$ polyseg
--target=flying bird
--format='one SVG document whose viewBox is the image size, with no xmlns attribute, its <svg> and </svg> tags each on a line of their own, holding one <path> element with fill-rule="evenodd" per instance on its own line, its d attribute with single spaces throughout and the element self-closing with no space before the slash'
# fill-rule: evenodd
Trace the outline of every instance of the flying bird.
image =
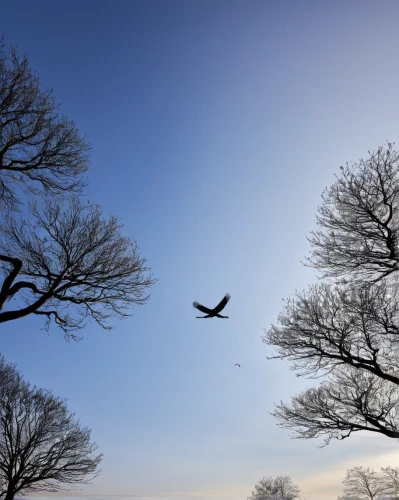
<svg viewBox="0 0 399 500">
<path fill-rule="evenodd" d="M 214 317 L 223 318 L 228 318 L 228 316 L 224 316 L 219 314 L 224 308 L 229 300 L 230 300 L 230 294 L 226 294 L 224 298 L 221 301 L 214 309 L 210 309 L 204 306 L 197 302 L 198 301 L 193 302 L 193 306 L 197 309 L 206 314 L 206 316 L 200 316 L 202 317 L 197 316 L 196 318 L 210 318 Z"/>
<path fill-rule="evenodd" d="M 240 364 L 236 364 L 234 365 L 240 367 Z"/>
</svg>

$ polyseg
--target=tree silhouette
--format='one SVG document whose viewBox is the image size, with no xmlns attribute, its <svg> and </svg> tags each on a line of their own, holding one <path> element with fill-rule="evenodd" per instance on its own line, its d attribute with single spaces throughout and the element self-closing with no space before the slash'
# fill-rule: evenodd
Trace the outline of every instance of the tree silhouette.
<svg viewBox="0 0 399 500">
<path fill-rule="evenodd" d="M 324 437 L 325 441 L 321 446 L 328 445 L 332 438 L 344 439 L 350 436 L 353 432 L 364 430 L 382 434 L 391 438 L 399 438 L 399 433 L 397 417 L 399 408 L 399 389 L 397 385 L 363 371 L 345 367 L 333 371 L 328 381 L 324 381 L 318 387 L 308 389 L 301 394 L 293 397 L 290 404 L 281 403 L 272 414 L 280 421 L 280 426 L 294 431 L 294 437 L 305 439 Z"/>
<path fill-rule="evenodd" d="M 145 266 L 146 260 L 140 256 L 137 242 L 121 235 L 122 224 L 115 215 L 103 220 L 100 207 L 92 203 L 84 204 L 77 198 L 85 184 L 81 175 L 87 170 L 90 147 L 72 122 L 65 117 L 59 117 L 52 91 L 42 91 L 40 80 L 31 70 L 26 56 L 21 56 L 16 48 L 6 46 L 2 39 L 0 45 L 0 323 L 17 319 L 32 314 L 45 316 L 47 329 L 52 319 L 63 332 L 66 339 L 79 339 L 73 332 L 84 327 L 87 318 L 91 317 L 104 328 L 110 328 L 108 318 L 115 317 L 124 318 L 131 315 L 132 306 L 144 304 L 149 298 L 148 291 L 156 281 Z M 10 305 L 12 298 L 18 301 Z"/>
<path fill-rule="evenodd" d="M 377 281 L 389 275 L 396 270 L 399 260 L 398 246 L 399 224 L 398 187 L 399 175 L 399 153 L 393 149 L 393 143 L 387 143 L 387 147 L 379 147 L 377 151 L 369 152 L 370 156 L 365 160 L 361 159 L 357 164 L 341 167 L 341 175 L 331 187 L 325 190 L 322 195 L 323 203 L 318 209 L 317 222 L 318 230 L 312 232 L 309 240 L 313 249 L 306 263 L 321 271 L 324 277 L 345 278 L 362 282 Z"/>
<path fill-rule="evenodd" d="M 399 321 L 399 283 L 395 276 L 399 211 L 399 155 L 389 143 L 371 154 L 369 159 L 344 169 L 333 186 L 325 191 L 317 220 L 319 230 L 313 233 L 311 241 L 313 248 L 308 264 L 321 271 L 326 282 L 310 286 L 308 290 L 296 293 L 286 301 L 277 323 L 266 331 L 262 341 L 276 348 L 276 354 L 271 358 L 288 359 L 299 376 L 316 377 L 324 376 L 325 380 L 318 387 L 309 389 L 292 399 L 290 404 L 279 403 L 273 413 L 281 426 L 294 431 L 294 436 L 300 438 L 324 437 L 324 444 L 328 444 L 332 438 L 345 439 L 353 432 L 363 430 L 380 433 L 390 437 L 399 437 Z"/>
<path fill-rule="evenodd" d="M 27 57 L 19 54 L 18 48 L 6 46 L 4 39 L 0 39 L 0 204 L 4 207 L 16 209 L 21 202 L 20 186 L 36 193 L 58 194 L 63 192 L 68 193 L 79 193 L 85 184 L 81 175 L 88 169 L 90 147 L 85 138 L 81 137 L 73 122 L 57 113 L 57 106 L 51 90 L 45 91 L 41 89 L 40 78 L 31 70 Z"/>
<path fill-rule="evenodd" d="M 148 298 L 146 291 L 155 281 L 147 272 L 144 259 L 139 256 L 136 242 L 120 235 L 121 222 L 115 217 L 104 221 L 99 207 L 95 205 L 83 205 L 74 197 L 63 207 L 55 201 L 48 201 L 41 212 L 35 204 L 31 208 L 32 219 L 19 219 L 14 216 L 7 219 L 4 231 L 5 238 L 1 248 L 0 261 L 4 262 L 3 271 L 7 274 L 0 292 L 0 323 L 20 318 L 29 314 L 46 315 L 48 322 L 52 317 L 69 338 L 75 338 L 71 332 L 84 327 L 87 316 L 92 317 L 101 327 L 108 328 L 107 319 L 111 316 L 125 317 L 129 315 L 128 308 L 135 304 L 143 304 Z M 2 311 L 7 301 L 17 296 L 22 298 L 26 306 L 17 309 Z M 67 313 L 70 303 L 74 306 L 74 315 Z M 5 269 L 11 265 L 11 271 Z"/>
<path fill-rule="evenodd" d="M 83 427 L 67 409 L 65 401 L 55 397 L 48 391 L 31 386 L 24 381 L 13 365 L 5 362 L 4 358 L 0 356 L 0 441 L 0 499 L 13 500 L 15 495 L 43 491 L 54 492 L 63 489 L 69 489 L 65 486 L 77 483 L 86 483 L 97 474 L 102 455 L 94 455 L 98 445 L 90 442 L 90 430 Z"/>
</svg>

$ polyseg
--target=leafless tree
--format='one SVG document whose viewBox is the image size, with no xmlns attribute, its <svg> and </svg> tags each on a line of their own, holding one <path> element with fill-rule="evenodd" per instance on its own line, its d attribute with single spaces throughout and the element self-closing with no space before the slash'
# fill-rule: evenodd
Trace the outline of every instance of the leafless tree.
<svg viewBox="0 0 399 500">
<path fill-rule="evenodd" d="M 384 435 L 391 438 L 399 438 L 399 388 L 396 384 L 384 380 L 368 372 L 344 367 L 340 370 L 335 370 L 329 377 L 329 381 L 323 381 L 318 387 L 308 389 L 302 393 L 293 397 L 290 404 L 280 403 L 272 414 L 279 420 L 279 426 L 293 431 L 293 437 L 304 439 L 324 437 L 324 442 L 321 446 L 325 446 L 334 438 L 342 440 L 350 436 L 353 432 L 365 430 Z"/>
<path fill-rule="evenodd" d="M 286 301 L 284 309 L 278 318 L 278 325 L 272 325 L 263 338 L 263 342 L 277 347 L 277 355 L 271 358 L 287 359 L 293 362 L 293 369 L 299 371 L 301 375 L 316 376 L 330 371 L 334 368 L 344 365 L 363 369 L 391 382 L 399 383 L 398 351 L 399 345 L 399 284 L 383 281 L 370 287 L 351 285 L 346 286 L 323 284 L 311 286 L 307 292 L 298 292 Z"/>
<path fill-rule="evenodd" d="M 366 499 L 373 500 L 379 495 L 387 491 L 387 486 L 381 481 L 381 477 L 377 472 L 370 468 L 356 467 L 348 470 L 345 479 L 342 481 L 345 486 L 344 491 L 346 495 L 356 497 L 360 500 Z"/>
<path fill-rule="evenodd" d="M 51 392 L 33 387 L 22 378 L 13 365 L 6 363 L 3 357 L 0 357 L 0 378 L 8 381 L 0 385 L 0 499 L 13 500 L 15 495 L 43 491 L 54 492 L 63 489 L 68 489 L 76 483 L 86 483 L 100 472 L 98 468 L 102 455 L 95 455 L 98 445 L 90 442 L 90 430 L 83 427 L 67 409 L 66 402 L 53 396 Z"/>
<path fill-rule="evenodd" d="M 317 223 L 319 229 L 312 233 L 310 240 L 313 250 L 311 256 L 307 259 L 308 264 L 321 271 L 325 277 L 356 279 L 362 282 L 377 281 L 395 271 L 399 261 L 398 237 L 399 233 L 398 177 L 399 169 L 399 154 L 393 148 L 393 144 L 388 143 L 386 147 L 379 147 L 377 151 L 369 152 L 370 156 L 367 160 L 361 159 L 358 164 L 341 167 L 342 174 L 330 188 L 326 189 L 322 196 L 323 204 L 318 208 Z"/>
<path fill-rule="evenodd" d="M 318 285 L 312 287 L 308 293 L 297 293 L 295 297 L 287 301 L 285 309 L 279 318 L 279 326 L 271 326 L 263 341 L 278 348 L 277 358 L 287 358 L 293 362 L 293 368 L 303 375 L 315 377 L 328 373 L 329 379 L 318 387 L 310 389 L 292 399 L 291 406 L 281 403 L 273 414 L 279 421 L 281 426 L 294 430 L 294 436 L 301 438 L 314 438 L 325 435 L 327 445 L 333 437 L 344 439 L 353 432 L 363 430 L 381 433 L 389 437 L 399 437 L 399 399 L 398 336 L 399 289 L 397 284 L 390 284 L 382 281 L 369 287 Z"/>
<path fill-rule="evenodd" d="M 311 242 L 314 248 L 310 264 L 323 271 L 327 282 L 312 286 L 306 291 L 297 293 L 286 301 L 283 312 L 279 315 L 277 325 L 272 325 L 263 338 L 264 342 L 275 347 L 277 352 L 272 358 L 288 359 L 299 375 L 314 378 L 325 376 L 329 377 L 319 387 L 310 389 L 293 398 L 290 404 L 278 404 L 274 413 L 281 426 L 294 430 L 294 437 L 309 438 L 324 436 L 327 445 L 333 437 L 344 439 L 356 431 L 366 430 L 383 434 L 389 437 L 399 437 L 398 401 L 399 367 L 399 281 L 395 279 L 396 261 L 396 235 L 398 228 L 398 186 L 399 156 L 389 143 L 386 148 L 380 147 L 368 160 L 342 170 L 342 175 L 331 188 L 325 191 L 317 220 L 320 230 L 314 233 Z"/>
<path fill-rule="evenodd" d="M 14 215 L 7 218 L 4 230 L 4 241 L 0 243 L 2 268 L 4 279 L 0 294 L 0 323 L 24 317 L 30 314 L 47 316 L 47 325 L 52 317 L 68 338 L 76 338 L 71 332 L 83 327 L 88 316 L 104 328 L 108 328 L 107 320 L 111 316 L 125 317 L 129 315 L 129 307 L 142 304 L 148 299 L 147 289 L 155 282 L 145 266 L 145 260 L 139 256 L 136 242 L 120 235 L 122 225 L 116 216 L 104 221 L 100 208 L 92 204 L 84 205 L 76 198 L 71 198 L 67 204 L 60 205 L 57 201 L 47 201 L 43 211 L 34 203 L 31 207 L 31 219 L 18 218 Z M 22 298 L 24 306 L 2 311 L 9 300 L 16 297 Z M 72 314 L 67 311 L 70 305 L 74 305 Z"/>
<path fill-rule="evenodd" d="M 73 122 L 57 115 L 57 107 L 51 91 L 42 90 L 39 77 L 31 70 L 26 56 L 21 56 L 15 47 L 8 47 L 1 38 L 0 46 L 0 323 L 20 318 L 32 314 L 45 316 L 47 328 L 52 318 L 64 332 L 67 339 L 78 339 L 72 332 L 83 327 L 88 316 L 105 328 L 109 328 L 108 320 L 112 315 L 122 318 L 131 315 L 131 306 L 145 303 L 148 298 L 148 290 L 155 282 L 139 253 L 136 242 L 120 235 L 122 225 L 118 218 L 113 216 L 107 221 L 102 218 L 100 208 L 95 204 L 82 205 L 77 198 L 85 184 L 82 175 L 88 167 L 90 145 L 81 137 Z M 12 299 L 19 299 L 8 308 Z M 29 199 L 30 211 L 25 202 Z"/>
<path fill-rule="evenodd" d="M 383 480 L 386 485 L 389 492 L 390 500 L 399 499 L 399 467 L 381 467 L 382 475 Z"/>
<path fill-rule="evenodd" d="M 81 137 L 73 122 L 57 113 L 57 106 L 50 90 L 42 91 L 40 79 L 30 68 L 27 57 L 19 54 L 18 49 L 14 47 L 9 47 L 0 38 L 0 207 L 16 209 L 21 201 L 20 190 L 21 186 L 39 192 L 56 194 L 63 193 L 79 193 L 84 185 L 82 174 L 87 171 L 90 147 L 85 138 Z"/>
<path fill-rule="evenodd" d="M 299 497 L 300 491 L 299 487 L 293 483 L 292 479 L 288 476 L 278 476 L 275 478 L 263 478 L 255 484 L 255 490 L 247 500 L 267 500 L 270 498 L 289 500 L 293 500 Z"/>
</svg>

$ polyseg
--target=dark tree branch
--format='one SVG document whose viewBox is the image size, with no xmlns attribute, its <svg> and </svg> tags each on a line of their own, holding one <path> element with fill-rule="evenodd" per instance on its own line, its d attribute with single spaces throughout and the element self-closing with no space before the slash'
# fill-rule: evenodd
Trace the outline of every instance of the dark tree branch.
<svg viewBox="0 0 399 500">
<path fill-rule="evenodd" d="M 302 439 L 317 438 L 325 435 L 324 447 L 334 438 L 341 440 L 349 437 L 351 433 L 364 430 L 382 434 L 392 438 L 399 438 L 399 390 L 397 385 L 383 380 L 370 374 L 364 374 L 360 370 L 351 369 L 334 374 L 329 382 L 324 382 L 317 388 L 309 389 L 301 394 L 292 398 L 290 406 L 283 403 L 276 406 L 276 410 L 272 414 L 280 421 L 279 426 L 292 430 L 296 438 Z"/>
<path fill-rule="evenodd" d="M 50 320 L 51 316 L 54 316 L 55 322 L 58 324 L 62 324 L 67 322 L 59 316 L 57 312 L 57 311 L 52 310 L 54 311 L 36 311 L 32 314 L 40 315 L 44 315 L 48 317 Z"/>
<path fill-rule="evenodd" d="M 49 391 L 39 390 L 25 382 L 12 365 L 6 364 L 4 358 L 0 358 L 0 471 L 0 498 L 13 498 L 17 493 L 24 494 L 40 491 L 49 491 L 53 492 L 68 488 L 64 486 L 79 483 L 87 484 L 89 478 L 96 477 L 99 472 L 98 468 L 102 455 L 95 455 L 98 446 L 90 441 L 90 430 L 81 426 L 67 409 L 65 401 L 55 397 Z"/>
<path fill-rule="evenodd" d="M 0 261 L 6 262 L 12 264 L 13 268 L 9 274 L 4 279 L 2 287 L 0 291 L 0 311 L 3 307 L 5 302 L 10 294 L 10 288 L 13 282 L 19 273 L 22 267 L 22 261 L 19 259 L 9 257 L 5 255 L 0 255 Z"/>
<path fill-rule="evenodd" d="M 19 292 L 23 289 L 30 289 L 33 293 L 42 295 L 46 292 L 37 289 L 37 287 L 32 283 L 24 281 L 20 281 L 16 283 L 9 289 L 8 296 L 11 297 L 18 293 Z"/>
<path fill-rule="evenodd" d="M 83 328 L 87 319 L 91 318 L 104 328 L 110 328 L 108 320 L 112 317 L 124 318 L 132 314 L 132 306 L 144 304 L 149 299 L 148 290 L 155 282 L 145 264 L 146 260 L 140 257 L 136 242 L 120 235 L 122 224 L 114 215 L 105 221 L 98 206 L 91 204 L 83 206 L 75 196 L 79 194 L 85 184 L 82 176 L 88 168 L 90 147 L 73 122 L 58 114 L 58 109 L 51 91 L 42 90 L 39 77 L 30 69 L 27 57 L 19 54 L 16 48 L 8 47 L 0 38 L 0 208 L 3 212 L 0 230 L 0 324 L 33 314 L 45 316 L 47 328 L 53 319 L 68 338 L 77 338 L 70 332 Z M 25 201 L 27 194 L 39 195 L 39 202 L 44 201 L 44 208 L 35 202 L 29 205 Z M 29 220 L 19 214 L 26 213 L 29 206 Z"/>
<path fill-rule="evenodd" d="M 291 361 L 293 370 L 299 371 L 298 376 L 329 377 L 328 381 L 293 398 L 290 405 L 279 404 L 274 414 L 282 426 L 292 429 L 299 438 L 326 437 L 326 445 L 333 438 L 343 439 L 360 430 L 375 432 L 391 437 L 399 438 L 398 405 L 399 369 L 399 282 L 396 278 L 399 260 L 398 237 L 399 231 L 399 154 L 393 148 L 393 143 L 370 153 L 369 158 L 351 166 L 347 164 L 332 186 L 324 191 L 316 220 L 318 229 L 311 233 L 312 252 L 306 263 L 322 272 L 322 276 L 329 279 L 327 283 L 311 286 L 307 292 L 297 293 L 287 301 L 276 325 L 272 325 L 263 338 L 264 343 L 276 347 L 276 354 L 272 357 Z"/>
<path fill-rule="evenodd" d="M 390 274 L 396 270 L 399 262 L 398 241 L 398 225 L 399 221 L 398 204 L 398 189 L 399 155 L 393 148 L 393 144 L 388 143 L 386 148 L 381 147 L 375 152 L 370 152 L 369 158 L 351 166 L 341 167 L 342 174 L 330 188 L 326 189 L 322 196 L 324 202 L 318 209 L 316 220 L 319 229 L 311 233 L 310 242 L 313 248 L 311 255 L 307 260 L 309 265 L 321 271 L 324 277 L 356 279 L 360 281 L 375 282 Z"/>
<path fill-rule="evenodd" d="M 79 193 L 85 184 L 81 177 L 88 167 L 90 146 L 85 139 L 81 137 L 73 122 L 57 115 L 57 107 L 51 91 L 42 91 L 39 77 L 32 72 L 26 57 L 19 54 L 16 48 L 8 47 L 0 39 L 0 172 L 1 176 L 0 187 L 0 201 L 4 208 L 17 208 L 20 200 L 16 193 L 16 185 L 22 185 L 31 190 L 38 189 L 46 193 Z"/>
<path fill-rule="evenodd" d="M 131 306 L 144 304 L 149 296 L 144 292 L 156 282 L 148 273 L 144 260 L 139 256 L 136 242 L 120 235 L 121 224 L 116 217 L 112 217 L 107 221 L 103 219 L 99 207 L 92 204 L 82 205 L 77 198 L 72 198 L 63 208 L 58 202 L 47 201 L 42 211 L 36 203 L 31 205 L 31 219 L 27 220 L 8 217 L 3 229 L 4 241 L 0 246 L 6 255 L 13 254 L 23 264 L 18 272 L 22 279 L 12 286 L 7 285 L 5 298 L 20 296 L 25 302 L 26 306 L 18 309 L 0 312 L 0 323 L 23 317 L 33 313 L 55 318 L 58 325 L 66 334 L 73 330 L 84 327 L 85 318 L 90 316 L 104 328 L 108 327 L 107 321 L 111 316 L 128 317 Z M 73 305 L 77 315 L 71 316 L 65 309 Z"/>
<path fill-rule="evenodd" d="M 365 370 L 385 380 L 399 384 L 398 356 L 399 340 L 399 285 L 382 282 L 371 287 L 318 285 L 311 286 L 308 292 L 298 293 L 286 301 L 285 309 L 279 316 L 279 325 L 273 325 L 263 338 L 263 342 L 278 348 L 276 358 L 287 359 L 293 362 L 293 369 L 298 370 L 304 375 L 318 376 L 320 371 L 326 373 L 342 365 Z"/>
</svg>

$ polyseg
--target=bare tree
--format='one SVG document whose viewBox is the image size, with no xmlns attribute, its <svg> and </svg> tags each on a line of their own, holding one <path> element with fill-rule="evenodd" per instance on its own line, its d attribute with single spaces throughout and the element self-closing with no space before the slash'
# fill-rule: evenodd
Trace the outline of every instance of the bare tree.
<svg viewBox="0 0 399 500">
<path fill-rule="evenodd" d="M 399 368 L 399 283 L 392 272 L 396 270 L 396 239 L 398 216 L 397 196 L 399 156 L 389 143 L 387 148 L 380 148 L 366 161 L 361 160 L 355 167 L 343 169 L 342 176 L 323 196 L 324 204 L 319 209 L 318 224 L 321 229 L 313 234 L 312 244 L 314 249 L 310 264 L 323 271 L 325 277 L 335 278 L 329 282 L 311 286 L 307 291 L 299 292 L 287 300 L 277 323 L 264 333 L 263 342 L 276 347 L 277 353 L 272 358 L 287 359 L 292 362 L 292 369 L 298 371 L 298 375 L 314 378 L 325 376 L 329 377 L 319 387 L 310 389 L 293 398 L 290 404 L 277 405 L 274 414 L 281 426 L 294 430 L 294 437 L 305 438 L 325 437 L 324 444 L 328 444 L 332 438 L 344 439 L 356 431 L 365 430 L 380 433 L 389 437 L 399 437 L 398 401 Z"/>
<path fill-rule="evenodd" d="M 0 385 L 0 499 L 13 500 L 15 495 L 43 491 L 54 492 L 63 489 L 69 489 L 63 485 L 72 485 L 76 483 L 87 483 L 89 479 L 99 474 L 98 468 L 102 455 L 95 455 L 98 445 L 90 442 L 90 430 L 83 427 L 67 409 L 66 402 L 53 396 L 51 392 L 36 388 L 24 381 L 13 365 L 6 363 L 3 357 L 0 357 L 0 378 L 6 378 L 8 382 Z"/>
<path fill-rule="evenodd" d="M 108 221 L 103 219 L 100 208 L 94 204 L 82 205 L 76 197 L 62 206 L 56 201 L 47 201 L 43 211 L 32 203 L 30 219 L 18 219 L 15 215 L 8 217 L 3 231 L 5 238 L 0 244 L 2 268 L 4 279 L 0 294 L 0 323 L 24 317 L 30 314 L 47 316 L 47 325 L 52 317 L 68 338 L 76 338 L 71 332 L 84 326 L 86 317 L 91 317 L 104 328 L 108 328 L 107 320 L 111 316 L 125 317 L 129 315 L 129 307 L 145 303 L 148 298 L 147 290 L 155 281 L 148 273 L 144 259 L 139 256 L 136 241 L 121 236 L 120 231 L 122 224 L 114 215 Z M 19 296 L 25 305 L 16 309 L 2 311 L 7 301 Z M 68 313 L 68 305 L 74 305 L 74 315 Z"/>
<path fill-rule="evenodd" d="M 300 374 L 315 377 L 329 373 L 329 380 L 317 388 L 310 389 L 292 399 L 291 406 L 281 403 L 273 414 L 280 422 L 281 426 L 294 430 L 294 436 L 301 438 L 314 438 L 325 435 L 327 445 L 333 437 L 344 439 L 354 431 L 367 430 L 381 433 L 389 437 L 399 437 L 399 413 L 398 324 L 397 320 L 399 311 L 398 285 L 381 282 L 370 287 L 316 285 L 311 288 L 309 293 L 297 293 L 295 297 L 288 300 L 284 311 L 279 317 L 280 326 L 272 326 L 262 341 L 278 347 L 278 358 L 292 360 L 294 369 Z"/>
<path fill-rule="evenodd" d="M 255 490 L 247 500 L 267 500 L 270 498 L 277 498 L 287 500 L 293 500 L 299 496 L 300 490 L 298 486 L 293 483 L 292 479 L 288 476 L 278 476 L 275 478 L 270 477 L 261 479 L 255 485 Z"/>
<path fill-rule="evenodd" d="M 301 375 L 316 376 L 330 371 L 334 368 L 344 365 L 363 369 L 391 382 L 399 383 L 398 353 L 399 343 L 399 285 L 384 281 L 369 287 L 362 287 L 351 285 L 344 286 L 323 284 L 311 286 L 308 292 L 297 293 L 286 301 L 284 309 L 278 318 L 278 325 L 272 325 L 263 338 L 264 343 L 277 347 L 277 355 L 271 358 L 287 359 L 293 362 L 293 369 L 299 371 Z"/>
<path fill-rule="evenodd" d="M 382 493 L 387 492 L 387 486 L 381 481 L 381 477 L 377 472 L 370 468 L 364 468 L 360 466 L 349 469 L 343 483 L 345 487 L 344 491 L 346 495 L 359 498 L 359 500 L 366 499 L 372 500 Z"/>
<path fill-rule="evenodd" d="M 293 438 L 306 439 L 324 437 L 324 442 L 321 446 L 325 446 L 334 438 L 341 440 L 350 436 L 353 432 L 365 430 L 382 434 L 391 438 L 399 438 L 399 388 L 396 384 L 386 381 L 367 372 L 354 369 L 343 368 L 335 371 L 329 376 L 330 380 L 322 382 L 318 387 L 308 389 L 302 393 L 293 397 L 290 404 L 280 403 L 272 413 L 279 421 L 280 426 L 293 431 Z"/>
<path fill-rule="evenodd" d="M 87 170 L 90 147 L 85 138 L 81 137 L 73 122 L 57 114 L 57 106 L 50 90 L 42 91 L 40 79 L 30 68 L 27 57 L 20 55 L 17 48 L 5 46 L 4 39 L 0 39 L 0 207 L 16 209 L 21 202 L 20 187 L 22 186 L 34 191 L 54 194 L 63 193 L 79 193 L 84 185 L 82 174 Z"/>
<path fill-rule="evenodd" d="M 322 194 L 323 203 L 318 209 L 317 224 L 319 229 L 312 233 L 310 241 L 313 248 L 311 257 L 307 259 L 308 264 L 321 271 L 325 277 L 355 279 L 362 282 L 377 281 L 395 271 L 399 262 L 398 239 L 399 232 L 398 193 L 399 154 L 393 148 L 393 144 L 388 143 L 386 147 L 379 147 L 377 151 L 369 152 L 370 156 L 367 160 L 361 159 L 358 164 L 341 166 L 342 176 Z"/>
<path fill-rule="evenodd" d="M 79 339 L 72 332 L 84 327 L 86 318 L 91 317 L 104 328 L 109 328 L 108 319 L 113 316 L 123 318 L 131 315 L 131 306 L 143 304 L 150 298 L 147 291 L 155 282 L 145 266 L 146 260 L 140 257 L 136 242 L 121 235 L 122 224 L 114 215 L 107 221 L 102 218 L 100 208 L 95 204 L 82 205 L 77 198 L 85 184 L 81 175 L 87 170 L 90 146 L 80 135 L 73 122 L 57 114 L 57 107 L 51 91 L 42 91 L 39 77 L 31 70 L 26 56 L 21 56 L 15 47 L 8 47 L 1 38 L 0 43 L 0 295 L 0 323 L 24 317 L 33 314 L 46 316 L 46 329 L 52 318 L 64 332 L 67 339 Z M 28 213 L 26 190 L 33 196 Z M 7 308 L 11 299 L 19 299 Z"/>
<path fill-rule="evenodd" d="M 390 499 L 393 500 L 399 498 L 399 467 L 391 467 L 381 467 L 384 484 L 386 485 L 389 492 Z"/>
</svg>

